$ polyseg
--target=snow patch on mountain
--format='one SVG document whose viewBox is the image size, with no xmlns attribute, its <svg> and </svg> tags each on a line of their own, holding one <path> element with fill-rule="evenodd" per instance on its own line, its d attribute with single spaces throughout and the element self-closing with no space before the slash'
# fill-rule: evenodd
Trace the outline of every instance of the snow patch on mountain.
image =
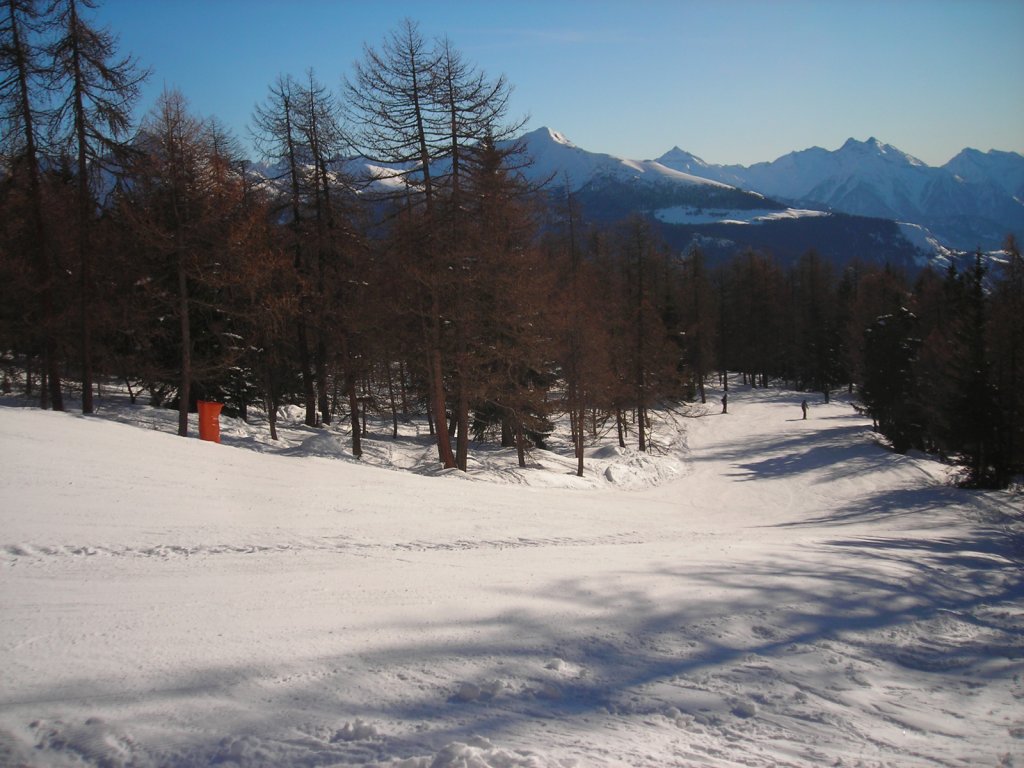
<svg viewBox="0 0 1024 768">
<path fill-rule="evenodd" d="M 543 128 L 539 130 L 547 130 L 549 137 L 553 142 L 570 147 L 575 147 L 575 144 L 572 142 L 560 132 L 550 129 Z"/>
<path fill-rule="evenodd" d="M 690 206 L 675 206 L 654 211 L 654 216 L 665 224 L 690 225 L 717 224 L 758 224 L 776 220 L 826 216 L 831 215 L 827 212 L 817 210 L 789 208 L 784 210 L 759 209 L 743 210 L 732 209 L 726 210 L 714 210 L 697 208 Z"/>
<path fill-rule="evenodd" d="M 955 251 L 945 246 L 935 235 L 921 225 L 904 222 L 898 222 L 898 226 L 903 237 L 922 252 L 916 260 L 917 264 L 922 267 L 937 263 L 948 264 L 956 255 Z"/>
</svg>

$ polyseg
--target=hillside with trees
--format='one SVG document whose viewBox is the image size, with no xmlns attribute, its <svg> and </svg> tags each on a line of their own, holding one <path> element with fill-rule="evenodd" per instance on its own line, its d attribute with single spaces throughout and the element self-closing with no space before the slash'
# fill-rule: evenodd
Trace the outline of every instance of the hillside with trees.
<svg viewBox="0 0 1024 768">
<path fill-rule="evenodd" d="M 970 485 L 1004 486 L 1024 468 L 1024 268 L 1016 242 L 1009 238 L 1002 263 L 952 265 L 946 273 L 871 266 L 870 237 L 862 240 L 863 260 L 841 270 L 819 255 L 836 246 L 822 241 L 794 262 L 748 248 L 711 263 L 701 248 L 670 246 L 651 220 L 624 211 L 619 224 L 596 224 L 585 215 L 588 200 L 530 183 L 521 171 L 530 160 L 514 140 L 523 123 L 508 116 L 509 82 L 483 72 L 447 39 L 427 40 L 410 20 L 367 48 L 339 91 L 328 88 L 313 71 L 278 77 L 251 118 L 257 159 L 213 117 L 193 114 L 185 94 L 168 89 L 138 127 L 129 123 L 140 80 L 147 74 L 133 58 L 119 55 L 114 36 L 89 24 L 90 0 L 62 0 L 46 7 L 32 0 L 4 0 L 0 22 L 2 151 L 0 180 L 0 332 L 5 388 L 18 387 L 42 407 L 61 410 L 72 400 L 89 414 L 105 381 L 116 380 L 151 403 L 177 409 L 182 436 L 197 400 L 219 400 L 236 416 L 260 407 L 273 419 L 281 405 L 300 404 L 310 428 L 347 421 L 356 458 L 369 412 L 397 421 L 415 413 L 427 418 L 441 466 L 465 470 L 473 441 L 492 440 L 517 449 L 521 464 L 530 445 L 542 446 L 554 416 L 569 414 L 580 475 L 588 433 L 601 423 L 645 451 L 651 408 L 666 401 L 707 400 L 704 383 L 731 370 L 756 387 L 783 385 L 814 392 L 857 391 L 881 433 L 899 452 L 920 448 L 964 463 Z M 352 172 L 361 166 L 388 170 L 372 176 Z"/>
</svg>

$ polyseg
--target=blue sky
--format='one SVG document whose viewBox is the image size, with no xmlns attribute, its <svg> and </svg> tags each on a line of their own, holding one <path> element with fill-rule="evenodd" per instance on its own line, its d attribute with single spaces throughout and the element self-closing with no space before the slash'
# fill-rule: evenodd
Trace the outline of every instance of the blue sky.
<svg viewBox="0 0 1024 768">
<path fill-rule="evenodd" d="M 198 116 L 217 116 L 244 139 L 252 111 L 279 73 L 301 75 L 311 66 L 322 82 L 335 87 L 361 56 L 364 42 L 375 46 L 405 17 L 418 20 L 426 37 L 447 35 L 466 57 L 491 74 L 504 73 L 515 87 L 512 109 L 516 116 L 530 116 L 529 129 L 547 124 L 582 147 L 635 159 L 655 158 L 676 145 L 714 163 L 753 163 L 812 146 L 836 149 L 848 138 L 879 138 L 935 166 L 944 163 L 964 147 L 1024 151 L 1024 0 L 579 0 L 432 1 L 368 0 L 102 0 L 93 17 L 120 37 L 120 53 L 131 52 L 153 71 L 139 108 L 146 112 L 164 86 L 180 88 Z"/>
</svg>

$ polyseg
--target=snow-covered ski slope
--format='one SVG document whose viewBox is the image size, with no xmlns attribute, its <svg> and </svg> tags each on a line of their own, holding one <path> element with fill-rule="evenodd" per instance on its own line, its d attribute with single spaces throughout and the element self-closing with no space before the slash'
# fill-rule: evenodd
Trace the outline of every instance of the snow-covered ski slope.
<svg viewBox="0 0 1024 768">
<path fill-rule="evenodd" d="M 173 414 L 103 402 L 96 418 L 0 406 L 0 766 L 383 766 L 408 768 L 594 766 L 1004 766 L 1024 764 L 1024 594 L 1018 536 L 1024 503 L 1019 493 L 974 493 L 949 487 L 945 467 L 926 458 L 895 456 L 876 444 L 867 423 L 847 404 L 812 401 L 808 420 L 800 420 L 800 394 L 734 387 L 727 415 L 658 417 L 655 456 L 596 445 L 583 482 L 571 476 L 572 460 L 538 451 L 525 471 L 515 467 L 514 452 L 479 451 L 470 475 L 415 470 L 432 455 L 427 437 L 372 437 L 363 464 L 344 458 L 345 434 L 292 427 L 272 446 L 263 428 L 223 419 L 224 445 L 173 436 Z"/>
</svg>

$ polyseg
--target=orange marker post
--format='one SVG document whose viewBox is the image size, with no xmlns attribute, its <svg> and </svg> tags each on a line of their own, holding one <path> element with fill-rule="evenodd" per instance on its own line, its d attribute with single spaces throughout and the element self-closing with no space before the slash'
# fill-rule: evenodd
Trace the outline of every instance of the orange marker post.
<svg viewBox="0 0 1024 768">
<path fill-rule="evenodd" d="M 223 407 L 222 403 L 207 401 L 198 401 L 199 423 L 199 436 L 201 440 L 210 441 L 220 443 L 219 415 Z"/>
</svg>

